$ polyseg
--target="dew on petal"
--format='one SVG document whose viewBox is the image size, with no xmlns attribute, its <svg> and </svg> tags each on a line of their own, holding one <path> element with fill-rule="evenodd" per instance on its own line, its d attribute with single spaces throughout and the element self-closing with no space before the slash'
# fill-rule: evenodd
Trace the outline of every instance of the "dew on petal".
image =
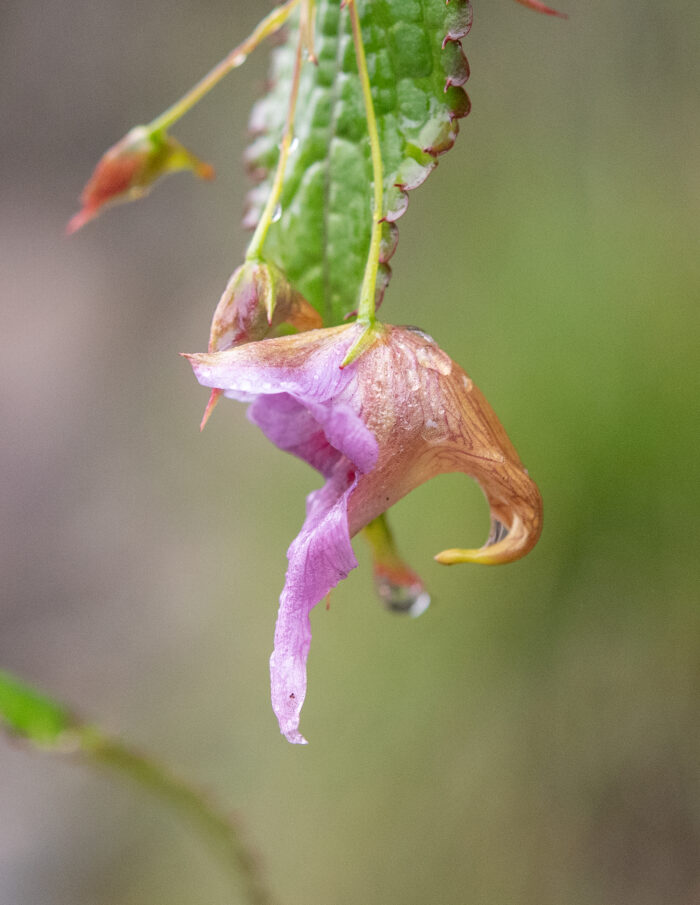
<svg viewBox="0 0 700 905">
<path fill-rule="evenodd" d="M 414 392 L 420 389 L 421 382 L 418 373 L 415 369 L 410 369 L 406 375 L 406 381 L 409 388 L 412 392 Z"/>
<path fill-rule="evenodd" d="M 407 325 L 405 329 L 424 338 L 428 343 L 434 344 L 435 342 L 434 338 L 429 334 L 425 331 L 418 327 L 411 325 Z"/>
<path fill-rule="evenodd" d="M 437 421 L 431 418 L 427 418 L 424 422 L 420 432 L 422 439 L 430 443 L 437 443 L 443 440 L 446 436 L 448 432 L 448 428 L 445 417 Z"/>
<path fill-rule="evenodd" d="M 451 372 L 452 368 L 452 363 L 448 356 L 440 349 L 436 345 L 419 348 L 415 352 L 417 363 L 424 367 L 438 372 L 444 376 L 448 376 Z"/>
</svg>

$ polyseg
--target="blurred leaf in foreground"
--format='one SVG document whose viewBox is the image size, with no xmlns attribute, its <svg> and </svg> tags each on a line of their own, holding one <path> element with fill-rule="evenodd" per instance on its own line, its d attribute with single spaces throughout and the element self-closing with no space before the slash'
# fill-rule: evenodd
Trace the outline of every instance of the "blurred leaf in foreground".
<svg viewBox="0 0 700 905">
<path fill-rule="evenodd" d="M 4 671 L 0 670 L 0 718 L 8 730 L 14 735 L 27 739 L 37 746 L 44 748 L 64 748 L 67 741 L 71 740 L 76 741 L 75 730 L 77 725 L 74 717 L 67 709 Z"/>
</svg>

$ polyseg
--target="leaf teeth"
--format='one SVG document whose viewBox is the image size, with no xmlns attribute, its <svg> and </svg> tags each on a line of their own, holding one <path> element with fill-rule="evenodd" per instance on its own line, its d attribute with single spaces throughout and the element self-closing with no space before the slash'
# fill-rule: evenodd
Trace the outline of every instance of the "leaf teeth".
<svg viewBox="0 0 700 905">
<path fill-rule="evenodd" d="M 457 40 L 451 40 L 446 47 L 443 43 L 443 54 L 450 54 L 452 58 L 446 66 L 447 76 L 445 84 L 445 93 L 452 86 L 460 87 L 466 83 L 470 76 L 470 69 L 468 61 L 462 49 L 461 41 Z"/>
<path fill-rule="evenodd" d="M 397 247 L 399 234 L 398 229 L 394 224 L 389 221 L 385 221 L 385 226 L 383 232 L 380 248 L 380 255 L 379 260 L 380 264 L 387 264 L 393 255 Z"/>
<path fill-rule="evenodd" d="M 456 41 L 466 36 L 471 29 L 473 22 L 473 9 L 470 0 L 461 0 L 461 2 L 455 2 L 448 4 L 449 23 L 447 32 L 443 40 L 442 46 L 444 50 L 447 43 L 451 41 Z"/>
<path fill-rule="evenodd" d="M 387 263 L 380 263 L 378 270 L 375 294 L 375 306 L 377 310 L 380 308 L 387 288 L 390 282 L 392 274 L 392 269 Z"/>
<path fill-rule="evenodd" d="M 409 201 L 407 193 L 401 185 L 394 186 L 397 190 L 394 195 L 395 199 L 388 210 L 385 216 L 386 222 L 392 223 L 401 218 L 407 209 Z"/>
</svg>

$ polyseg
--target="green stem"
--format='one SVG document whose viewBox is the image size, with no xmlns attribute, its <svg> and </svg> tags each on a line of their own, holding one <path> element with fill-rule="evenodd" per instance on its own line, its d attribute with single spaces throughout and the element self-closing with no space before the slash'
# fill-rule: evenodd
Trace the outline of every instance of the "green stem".
<svg viewBox="0 0 700 905">
<path fill-rule="evenodd" d="M 252 905 L 272 905 L 272 901 L 261 880 L 255 858 L 245 847 L 231 816 L 220 811 L 199 791 L 189 785 L 164 766 L 129 748 L 116 739 L 105 736 L 95 727 L 89 726 L 79 728 L 80 752 L 94 763 L 118 771 L 163 798 L 186 818 L 215 846 L 232 877 L 240 883 L 241 877 L 245 885 L 248 899 Z"/>
<path fill-rule="evenodd" d="M 375 300 L 383 217 L 383 168 L 378 130 L 372 97 L 371 88 L 356 0 L 348 0 L 358 70 L 362 91 L 370 142 L 374 193 L 372 230 L 367 261 L 365 269 L 358 308 L 358 319 L 370 326 L 375 322 Z"/>
<path fill-rule="evenodd" d="M 280 145 L 279 157 L 273 183 L 266 204 L 246 252 L 246 261 L 260 259 L 267 233 L 272 222 L 281 196 L 286 168 L 294 132 L 294 123 L 300 80 L 302 64 L 302 49 L 304 42 L 304 29 L 300 27 L 295 54 L 292 83 L 289 103 L 285 125 Z"/>
<path fill-rule="evenodd" d="M 259 43 L 283 25 L 300 0 L 287 0 L 287 2 L 272 10 L 256 27 L 249 37 L 234 49 L 218 64 L 178 101 L 150 123 L 148 128 L 153 132 L 164 131 L 185 114 L 220 81 L 228 73 L 244 63 L 248 54 L 257 47 Z"/>
<path fill-rule="evenodd" d="M 405 567 L 398 553 L 393 535 L 386 518 L 386 514 L 382 514 L 367 524 L 363 530 L 364 537 L 370 545 L 374 561 L 383 565 Z"/>
</svg>

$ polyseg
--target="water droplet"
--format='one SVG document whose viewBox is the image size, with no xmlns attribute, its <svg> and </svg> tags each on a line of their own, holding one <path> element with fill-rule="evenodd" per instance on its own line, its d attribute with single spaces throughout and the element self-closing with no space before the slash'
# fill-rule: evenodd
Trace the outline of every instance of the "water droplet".
<svg viewBox="0 0 700 905">
<path fill-rule="evenodd" d="M 438 421 L 427 417 L 421 428 L 421 436 L 426 442 L 435 443 L 443 439 L 447 434 L 447 425 L 446 421 L 443 417 Z"/>
<path fill-rule="evenodd" d="M 418 327 L 411 325 L 406 325 L 405 329 L 420 336 L 429 342 L 434 344 L 435 342 L 432 336 L 425 331 Z"/>
<path fill-rule="evenodd" d="M 497 519 L 493 519 L 491 531 L 487 541 L 486 546 L 490 546 L 495 544 L 507 537 L 509 533 L 508 527 Z"/>
<path fill-rule="evenodd" d="M 281 218 L 282 214 L 282 208 L 280 204 L 277 204 L 272 215 L 271 220 L 272 223 L 278 222 Z"/>
<path fill-rule="evenodd" d="M 383 577 L 376 577 L 375 582 L 377 592 L 384 606 L 388 611 L 413 617 L 418 617 L 427 609 L 431 601 L 430 596 L 421 583 L 416 583 L 409 585 L 398 585 Z"/>
<path fill-rule="evenodd" d="M 294 136 L 290 144 L 288 153 L 291 154 L 295 152 L 299 146 L 299 138 L 296 136 Z"/>
<path fill-rule="evenodd" d="M 420 389 L 420 378 L 417 371 L 414 369 L 410 369 L 406 374 L 406 381 L 409 389 L 414 392 Z"/>
<path fill-rule="evenodd" d="M 435 345 L 431 345 L 422 347 L 416 350 L 416 360 L 422 366 L 436 371 L 445 376 L 451 374 L 452 363 L 449 357 L 440 349 Z"/>
</svg>

